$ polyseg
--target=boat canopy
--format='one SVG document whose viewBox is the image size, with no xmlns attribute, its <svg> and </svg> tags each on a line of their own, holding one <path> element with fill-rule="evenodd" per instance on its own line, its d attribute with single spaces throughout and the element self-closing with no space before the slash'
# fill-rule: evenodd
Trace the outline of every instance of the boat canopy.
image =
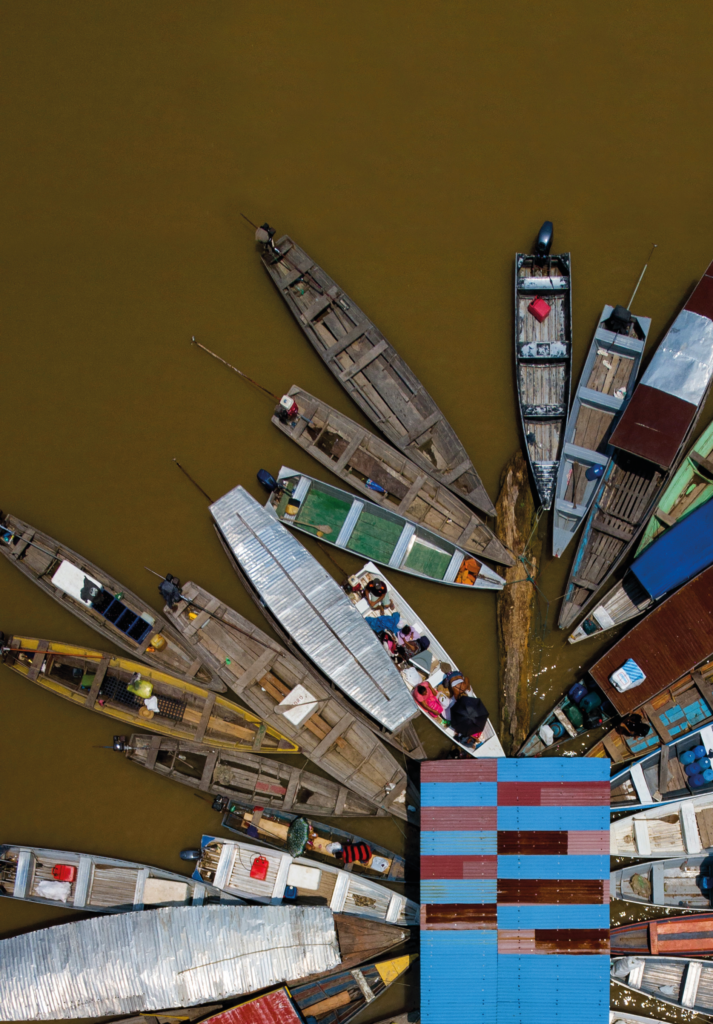
<svg viewBox="0 0 713 1024">
<path fill-rule="evenodd" d="M 643 552 L 631 565 L 631 571 L 654 601 L 691 579 L 713 563 L 713 500 L 709 500 L 666 531 Z"/>
</svg>

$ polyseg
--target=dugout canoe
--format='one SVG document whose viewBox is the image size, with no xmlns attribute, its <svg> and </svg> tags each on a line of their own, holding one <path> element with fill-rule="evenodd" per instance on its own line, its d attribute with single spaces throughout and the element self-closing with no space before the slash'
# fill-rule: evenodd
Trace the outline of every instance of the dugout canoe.
<svg viewBox="0 0 713 1024">
<path fill-rule="evenodd" d="M 684 798 L 694 795 L 702 795 L 713 791 L 713 780 L 699 785 L 691 784 L 680 759 L 684 752 L 705 749 L 705 754 L 696 753 L 696 759 L 713 756 L 713 726 L 706 725 L 676 741 L 666 744 L 618 772 L 611 778 L 611 810 L 637 810 L 654 805 L 660 806 L 677 803 Z"/>
<path fill-rule="evenodd" d="M 259 504 L 239 485 L 213 504 L 210 509 L 219 539 L 238 576 L 252 598 L 289 649 L 311 670 L 315 668 L 370 718 L 379 735 L 412 758 L 423 759 L 426 755 L 411 722 L 420 715 L 410 693 L 388 655 L 335 580 L 289 531 L 267 510 Z"/>
<path fill-rule="evenodd" d="M 0 652 L 2 663 L 33 683 L 77 705 L 104 715 L 120 723 L 142 727 L 165 736 L 223 749 L 246 750 L 290 754 L 299 752 L 299 746 L 269 727 L 248 711 L 219 695 L 152 667 L 126 658 L 74 645 L 21 636 L 2 637 Z M 145 699 L 129 691 L 128 687 L 137 682 L 149 684 L 158 703 L 158 711 L 146 708 Z"/>
<path fill-rule="evenodd" d="M 356 304 L 292 239 L 285 235 L 275 245 L 262 246 L 262 263 L 307 339 L 330 371 L 364 413 L 396 448 L 407 453 L 410 459 L 458 496 L 488 515 L 495 516 L 495 508 L 459 438 L 423 385 L 387 340 Z"/>
<path fill-rule="evenodd" d="M 688 452 L 660 499 L 658 504 L 644 530 L 636 552 L 637 557 L 653 542 L 665 532 L 713 497 L 713 421 L 701 435 Z"/>
<path fill-rule="evenodd" d="M 683 957 L 709 956 L 713 951 L 713 914 L 700 913 L 694 917 L 687 915 L 640 921 L 615 927 L 610 930 L 611 955 L 629 956 L 634 955 L 651 955 Z"/>
<path fill-rule="evenodd" d="M 646 612 L 666 596 L 713 564 L 713 502 L 705 502 L 660 535 L 636 557 L 620 582 L 614 585 L 570 635 L 567 642 L 575 643 L 592 636 L 597 636 Z"/>
<path fill-rule="evenodd" d="M 585 610 L 601 587 L 628 555 L 657 503 L 660 493 L 677 466 L 694 429 L 713 380 L 713 267 L 712 263 L 658 346 L 608 442 L 617 450 L 603 478 L 592 509 L 588 514 L 568 582 L 559 617 L 559 629 L 569 628 Z"/>
<path fill-rule="evenodd" d="M 614 451 L 607 440 L 633 392 L 651 323 L 651 318 L 634 316 L 623 307 L 606 305 L 599 320 L 565 427 L 562 456 L 559 464 L 553 514 L 553 555 L 558 558 L 563 554 L 589 511 L 600 481 Z"/>
<path fill-rule="evenodd" d="M 713 964 L 704 960 L 672 958 L 661 956 L 612 957 L 612 980 L 640 996 L 651 998 L 665 1004 L 709 1016 L 713 1015 Z M 624 972 L 623 977 L 616 974 L 617 968 Z"/>
<path fill-rule="evenodd" d="M 405 882 L 406 862 L 404 858 L 370 840 L 365 840 L 356 834 L 307 818 L 307 822 L 314 836 L 309 847 L 308 855 L 310 860 L 343 867 L 345 871 L 380 881 Z M 290 812 L 268 809 L 263 806 L 241 807 L 226 798 L 224 802 L 227 806 L 221 824 L 224 829 L 245 838 L 249 836 L 263 844 L 281 851 L 287 851 L 289 826 L 300 816 Z M 355 861 L 345 866 L 341 857 L 328 849 L 333 843 L 356 844 L 367 842 L 372 852 L 372 858 L 367 862 Z"/>
<path fill-rule="evenodd" d="M 436 638 L 386 576 L 370 561 L 348 579 L 353 591 L 348 595 L 359 612 L 367 621 L 382 614 L 399 615 L 399 625 L 408 625 L 430 641 L 429 647 L 398 667 L 402 678 L 412 694 L 418 684 L 427 683 L 434 689 L 440 684 L 448 673 L 461 671 Z M 456 734 L 449 721 L 450 705 L 438 719 L 418 704 L 419 709 L 427 720 L 433 724 L 453 743 L 470 756 L 492 758 L 506 755 L 490 719 L 486 722 L 481 739 L 475 747 L 468 747 L 456 739 Z M 394 606 L 386 612 L 373 610 L 363 595 L 363 588 L 374 579 L 384 582 L 387 587 L 387 600 Z M 466 696 L 477 697 L 472 686 L 466 692 Z"/>
<path fill-rule="evenodd" d="M 516 387 L 520 420 L 529 464 L 540 506 L 549 511 L 554 499 L 559 464 L 570 403 L 572 346 L 571 258 L 569 253 L 549 256 L 552 239 L 552 223 L 547 221 L 541 229 L 534 254 L 516 253 L 515 265 L 514 304 L 514 344 Z M 548 312 L 542 323 L 530 310 L 531 304 L 539 301 Z"/>
<path fill-rule="evenodd" d="M 455 544 L 391 511 L 309 476 L 282 466 L 266 507 L 283 523 L 350 553 L 363 556 L 399 571 L 435 582 L 473 590 L 481 589 L 501 590 L 505 581 L 486 564 Z"/>
<path fill-rule="evenodd" d="M 26 576 L 34 582 L 46 593 L 111 642 L 157 669 L 177 676 L 192 684 L 225 693 L 226 687 L 219 677 L 201 663 L 167 622 L 147 603 L 97 566 L 58 541 L 9 513 L 0 513 L 0 552 Z"/>
<path fill-rule="evenodd" d="M 711 894 L 713 890 L 713 857 L 707 854 L 679 858 L 659 859 L 620 868 L 612 872 L 610 878 L 610 888 L 611 898 L 642 905 L 648 908 L 661 907 L 705 911 L 711 911 Z"/>
<path fill-rule="evenodd" d="M 114 749 L 125 754 L 131 761 L 162 776 L 184 784 L 198 791 L 230 799 L 246 806 L 260 805 L 307 815 L 350 817 L 385 817 L 389 812 L 357 795 L 344 786 L 302 769 L 250 753 L 235 753 L 188 742 L 140 734 L 115 737 Z"/>
<path fill-rule="evenodd" d="M 304 450 L 343 481 L 373 502 L 433 532 L 470 553 L 509 566 L 515 565 L 515 557 L 504 546 L 490 527 L 455 494 L 400 451 L 343 414 L 297 386 L 292 386 L 287 394 L 294 404 L 291 413 L 279 404 L 272 418 L 273 424 Z"/>
<path fill-rule="evenodd" d="M 234 694 L 265 722 L 298 744 L 303 754 L 325 771 L 329 778 L 347 787 L 382 810 L 404 819 L 413 815 L 406 806 L 418 807 L 418 794 L 400 764 L 374 733 L 366 717 L 343 696 L 259 628 L 192 581 L 182 586 L 183 599 L 172 608 L 164 606 L 164 614 L 198 657 L 217 674 Z"/>
<path fill-rule="evenodd" d="M 218 903 L 242 903 L 241 899 L 229 895 L 208 883 L 197 881 L 179 874 L 139 863 L 97 855 L 10 844 L 0 846 L 0 895 L 6 897 L 84 913 L 121 913 L 170 906 L 200 906 Z M 59 880 L 64 891 L 42 884 Z M 41 885 L 43 892 L 54 888 L 54 896 L 48 897 L 37 890 Z"/>
<path fill-rule="evenodd" d="M 671 858 L 688 854 L 713 853 L 713 794 L 707 793 L 649 807 L 613 821 L 610 829 L 611 855 L 636 858 L 649 857 Z"/>
<path fill-rule="evenodd" d="M 393 927 L 372 929 L 375 948 L 361 958 L 378 955 L 408 938 L 407 927 L 417 927 L 419 923 L 419 908 L 417 904 L 385 886 L 332 865 L 313 861 L 307 856 L 293 857 L 288 853 L 235 840 L 202 835 L 200 856 L 192 876 L 198 881 L 203 880 L 228 893 L 258 903 L 292 902 L 292 897 L 284 895 L 287 887 L 296 888 L 296 904 L 328 905 L 333 912 L 359 916 L 374 922 L 383 922 Z"/>
</svg>

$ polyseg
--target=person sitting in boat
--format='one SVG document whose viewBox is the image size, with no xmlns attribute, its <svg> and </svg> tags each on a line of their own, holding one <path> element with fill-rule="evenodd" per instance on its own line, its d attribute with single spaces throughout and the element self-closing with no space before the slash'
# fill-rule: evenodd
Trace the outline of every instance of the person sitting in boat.
<svg viewBox="0 0 713 1024">
<path fill-rule="evenodd" d="M 396 659 L 405 662 L 422 652 L 428 649 L 430 645 L 430 640 L 426 637 L 421 636 L 414 640 L 408 640 L 400 644 L 398 642 L 394 652 Z"/>
<path fill-rule="evenodd" d="M 419 631 L 408 625 L 405 624 L 400 626 L 397 635 L 397 637 L 400 643 L 404 643 L 408 641 L 413 641 L 419 639 L 421 635 Z"/>
<path fill-rule="evenodd" d="M 623 716 L 618 724 L 618 731 L 624 735 L 634 738 L 644 738 L 651 732 L 652 726 L 645 722 L 641 715 L 635 713 L 631 713 Z"/>
<path fill-rule="evenodd" d="M 382 579 L 372 579 L 367 583 L 363 589 L 363 595 L 372 610 L 379 610 L 384 612 L 394 608 L 393 601 L 389 598 L 387 586 Z"/>
<path fill-rule="evenodd" d="M 489 719 L 489 715 L 485 706 L 479 698 L 471 696 L 461 696 L 452 704 L 450 720 L 455 733 L 455 739 L 462 745 L 469 748 L 475 748 L 479 745 L 483 731 Z"/>
<path fill-rule="evenodd" d="M 180 582 L 178 578 L 169 573 L 158 587 L 166 605 L 167 605 L 172 611 L 183 598 Z"/>
</svg>

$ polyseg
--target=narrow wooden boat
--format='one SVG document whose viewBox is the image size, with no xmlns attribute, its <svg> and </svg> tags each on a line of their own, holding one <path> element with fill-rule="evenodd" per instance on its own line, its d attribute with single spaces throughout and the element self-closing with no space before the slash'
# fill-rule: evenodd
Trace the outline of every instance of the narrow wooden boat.
<svg viewBox="0 0 713 1024">
<path fill-rule="evenodd" d="M 132 726 L 140 725 L 164 736 L 228 750 L 257 750 L 267 753 L 298 753 L 300 748 L 246 710 L 218 695 L 167 673 L 129 659 L 78 646 L 21 636 L 2 638 L 0 653 L 3 664 L 44 689 L 76 704 Z M 147 697 L 137 695 L 128 688 L 145 684 Z M 157 710 L 147 707 L 146 700 L 157 705 Z"/>
<path fill-rule="evenodd" d="M 681 756 L 689 751 L 696 752 L 695 762 L 704 757 L 713 756 L 713 726 L 708 725 L 649 754 L 615 774 L 611 780 L 611 810 L 636 810 L 656 804 L 660 806 L 675 803 L 688 796 L 709 793 L 713 788 L 713 782 L 703 782 L 699 785 L 689 783 L 689 776 L 684 770 L 687 759 L 681 764 Z"/>
<path fill-rule="evenodd" d="M 363 556 L 402 572 L 432 581 L 473 590 L 478 589 L 501 590 L 505 581 L 486 564 L 433 532 L 373 503 L 354 497 L 347 492 L 283 466 L 266 505 L 281 522 L 350 553 Z"/>
<path fill-rule="evenodd" d="M 373 563 L 369 562 L 348 579 L 352 589 L 349 596 L 359 612 L 367 621 L 384 614 L 400 614 L 399 625 L 409 626 L 420 635 L 429 639 L 430 646 L 398 667 L 404 682 L 413 694 L 417 685 L 427 683 L 435 690 L 442 682 L 448 673 L 460 671 L 458 667 L 432 633 L 391 582 Z M 428 712 L 420 702 L 418 706 L 426 719 L 431 722 L 459 748 L 474 757 L 504 757 L 505 753 L 491 721 L 487 722 L 477 746 L 469 747 L 456 739 L 456 733 L 449 721 L 450 706 L 438 717 Z M 384 600 L 391 602 L 388 612 L 372 609 L 363 594 L 364 588 L 373 580 L 380 580 L 386 585 L 388 593 Z M 476 697 L 471 685 L 466 692 L 467 696 Z"/>
<path fill-rule="evenodd" d="M 362 971 L 351 971 L 356 987 L 353 991 L 349 985 L 344 989 L 342 980 L 338 984 L 338 990 L 321 1003 L 312 1003 L 303 1016 L 294 997 L 295 987 L 279 989 L 252 999 L 210 1016 L 201 1024 L 254 1024 L 257 1020 L 263 1024 L 303 1024 L 305 1020 L 316 1020 L 329 1012 L 329 1008 L 324 1006 L 325 1000 L 331 1000 L 332 1009 L 340 1010 L 351 1004 L 353 998 L 358 998 L 357 989 L 363 993 L 368 1002 L 372 1002 L 375 994 Z M 420 1024 L 420 1011 L 412 1011 L 387 1018 L 378 1024 Z M 375 967 L 382 981 L 390 979 L 392 973 L 400 969 L 400 959 L 369 965 Z M 313 988 L 306 981 L 301 987 L 305 992 L 302 1002 L 306 1001 Z M 342 1019 L 335 1015 L 329 1014 L 330 1024 L 335 1024 Z"/>
<path fill-rule="evenodd" d="M 357 970 L 339 972 L 320 982 L 314 981 L 290 987 L 290 992 L 304 1019 L 317 1024 L 346 1024 L 377 997 L 381 995 L 408 970 L 409 966 L 417 959 L 417 953 L 369 964 Z"/>
<path fill-rule="evenodd" d="M 669 485 L 663 493 L 655 510 L 647 523 L 636 551 L 637 557 L 662 534 L 713 497 L 713 421 L 701 435 L 687 453 L 685 459 L 674 475 Z"/>
<path fill-rule="evenodd" d="M 96 855 L 17 845 L 1 845 L 0 850 L 0 895 L 11 898 L 87 913 L 120 913 L 167 906 L 200 906 L 215 903 L 233 903 L 242 901 L 209 884 L 168 871 L 139 863 Z"/>
<path fill-rule="evenodd" d="M 704 960 L 644 956 L 628 958 L 612 958 L 612 979 L 630 990 L 643 996 L 652 998 L 663 1003 L 705 1015 L 713 1015 L 713 964 Z M 624 966 L 630 958 L 632 968 L 623 978 L 616 976 L 617 966 Z"/>
<path fill-rule="evenodd" d="M 352 833 L 311 819 L 306 819 L 313 835 L 308 852 L 309 859 L 324 863 L 343 867 L 345 871 L 376 880 L 394 882 L 404 882 L 406 873 L 406 863 L 404 858 L 377 844 Z M 251 836 L 266 845 L 281 851 L 287 851 L 289 826 L 300 816 L 294 813 L 266 809 L 262 806 L 244 808 L 226 799 L 227 808 L 222 820 L 222 827 L 242 837 Z M 373 857 L 367 862 L 356 861 L 345 865 L 342 859 L 329 849 L 334 844 L 354 844 L 368 842 Z"/>
<path fill-rule="evenodd" d="M 713 502 L 707 502 L 661 534 L 635 559 L 621 581 L 613 586 L 568 638 L 568 642 L 575 643 L 614 628 L 646 612 L 657 602 L 713 564 Z"/>
<path fill-rule="evenodd" d="M 561 608 L 559 628 L 568 628 L 576 621 L 601 587 L 627 556 L 656 505 L 661 491 L 680 460 L 702 409 L 713 378 L 713 265 L 712 263 L 657 348 L 609 440 L 617 451 L 604 476 L 592 509 L 587 517 Z"/>
<path fill-rule="evenodd" d="M 707 793 L 657 805 L 611 822 L 610 836 L 612 856 L 670 858 L 688 853 L 693 854 L 713 851 L 713 794 Z"/>
<path fill-rule="evenodd" d="M 638 922 L 613 927 L 610 932 L 611 954 L 624 956 L 637 955 L 651 955 L 683 957 L 710 955 L 713 951 L 713 913 L 707 914 L 701 913 L 693 918 L 689 915 L 677 916 Z"/>
<path fill-rule="evenodd" d="M 235 570 L 251 596 L 288 648 L 311 670 L 315 668 L 371 718 L 380 735 L 411 756 L 421 760 L 426 755 L 411 722 L 419 713 L 409 691 L 385 650 L 333 578 L 283 525 L 239 485 L 210 507 L 218 536 Z"/>
<path fill-rule="evenodd" d="M 608 757 L 614 764 L 638 758 L 659 748 L 661 744 L 670 742 L 674 736 L 679 738 L 710 723 L 713 719 L 713 661 L 709 661 L 658 694 L 636 712 L 645 726 L 649 726 L 649 734 L 642 736 L 631 736 L 617 724 L 611 729 L 584 755 L 590 757 Z"/>
<path fill-rule="evenodd" d="M 597 722 L 580 712 L 579 703 L 572 699 L 568 690 L 551 711 L 547 713 L 530 735 L 517 753 L 517 757 L 527 757 L 540 756 L 547 751 L 552 751 L 573 739 L 581 737 L 601 726 L 606 727 L 615 714 L 615 710 L 609 702 L 600 697 L 601 702 L 594 710 Z M 589 693 L 596 693 L 597 689 L 585 681 Z"/>
<path fill-rule="evenodd" d="M 588 512 L 613 452 L 607 440 L 632 394 L 651 323 L 650 318 L 634 316 L 621 307 L 606 305 L 599 320 L 565 428 L 562 455 L 558 471 L 553 517 L 553 555 L 558 558 L 563 554 Z"/>
<path fill-rule="evenodd" d="M 155 668 L 205 688 L 225 693 L 226 686 L 215 673 L 206 668 L 172 628 L 153 608 L 97 566 L 51 537 L 8 513 L 0 513 L 0 552 L 26 576 L 32 580 L 46 593 L 111 642 Z"/>
<path fill-rule="evenodd" d="M 555 495 L 556 483 L 570 401 L 572 344 L 571 281 L 571 254 L 549 255 L 552 238 L 552 225 L 547 221 L 540 232 L 535 254 L 516 254 L 514 300 L 516 386 L 525 447 L 541 508 L 550 509 Z M 533 303 L 541 306 L 547 317 L 541 322 L 531 310 Z"/>
<path fill-rule="evenodd" d="M 407 453 L 410 459 L 456 494 L 487 514 L 495 516 L 495 509 L 466 451 L 455 432 L 423 385 L 378 329 L 332 279 L 288 236 L 282 236 L 275 246 L 263 246 L 261 261 L 308 340 L 327 367 L 361 409 L 393 445 Z"/>
<path fill-rule="evenodd" d="M 201 856 L 196 865 L 193 878 L 207 882 L 231 894 L 259 903 L 272 903 L 295 899 L 310 904 L 327 904 L 334 913 L 352 914 L 400 927 L 394 931 L 388 930 L 388 946 L 407 940 L 409 934 L 402 929 L 419 924 L 419 906 L 412 901 L 378 883 L 328 864 L 318 864 L 307 857 L 292 857 L 289 853 L 276 851 L 239 841 L 204 835 L 201 842 Z M 285 894 L 288 886 L 294 895 Z"/>
<path fill-rule="evenodd" d="M 184 1007 L 152 1012 L 148 1021 L 146 1015 L 140 1014 L 129 1017 L 118 1018 L 113 1024 L 175 1024 L 179 1021 L 203 1021 L 206 1013 L 215 1014 L 220 1010 L 220 1004 L 195 1007 Z"/>
<path fill-rule="evenodd" d="M 713 858 L 708 854 L 678 858 L 661 859 L 640 863 L 615 870 L 611 874 L 610 888 L 611 898 L 639 904 L 648 907 L 677 908 L 700 911 L 710 911 L 713 888 Z"/>
<path fill-rule="evenodd" d="M 515 565 L 515 559 L 480 516 L 467 507 L 461 499 L 403 453 L 340 412 L 294 385 L 286 395 L 293 403 L 291 411 L 279 405 L 271 419 L 274 425 L 343 481 L 375 503 L 429 530 L 470 553 L 509 566 Z"/>
<path fill-rule="evenodd" d="M 139 765 L 202 792 L 228 798 L 247 806 L 259 805 L 307 815 L 347 817 L 383 817 L 390 813 L 351 791 L 345 786 L 299 768 L 249 753 L 234 753 L 193 743 L 139 734 L 115 738 L 114 748 Z"/>
<path fill-rule="evenodd" d="M 164 614 L 195 652 L 259 718 L 291 739 L 311 761 L 321 767 L 331 779 L 347 787 L 386 812 L 405 819 L 412 816 L 407 806 L 418 808 L 418 793 L 400 764 L 373 732 L 367 720 L 341 693 L 322 681 L 315 671 L 308 671 L 301 662 L 259 628 L 191 581 L 182 586 L 183 599 L 172 608 L 164 607 Z"/>
</svg>

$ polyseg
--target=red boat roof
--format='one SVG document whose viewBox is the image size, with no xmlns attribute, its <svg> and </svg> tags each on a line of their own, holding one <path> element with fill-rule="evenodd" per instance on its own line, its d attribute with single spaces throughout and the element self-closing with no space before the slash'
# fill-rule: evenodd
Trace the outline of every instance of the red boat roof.
<svg viewBox="0 0 713 1024">
<path fill-rule="evenodd" d="M 202 1024 L 303 1024 L 302 1018 L 292 1002 L 285 987 L 239 1004 L 227 1010 L 206 1019 Z"/>
</svg>

